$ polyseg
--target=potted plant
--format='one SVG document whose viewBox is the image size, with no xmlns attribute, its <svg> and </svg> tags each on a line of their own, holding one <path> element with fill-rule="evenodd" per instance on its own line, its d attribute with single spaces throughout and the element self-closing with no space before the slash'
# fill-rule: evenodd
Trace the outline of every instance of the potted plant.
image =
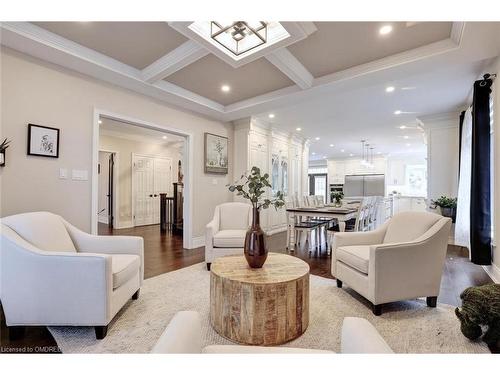
<svg viewBox="0 0 500 375">
<path fill-rule="evenodd" d="M 434 205 L 440 207 L 441 213 L 443 216 L 447 217 L 452 218 L 452 222 L 455 223 L 456 217 L 457 198 L 451 198 L 446 196 L 442 196 L 432 202 Z"/>
<path fill-rule="evenodd" d="M 277 209 L 285 205 L 284 194 L 279 190 L 271 200 L 265 197 L 266 190 L 271 187 L 269 180 L 269 174 L 261 175 L 260 168 L 253 166 L 249 172 L 242 175 L 240 179 L 228 187 L 231 192 L 237 192 L 237 195 L 249 200 L 253 207 L 252 224 L 246 234 L 244 248 L 244 254 L 248 263 L 251 268 L 261 268 L 267 257 L 267 247 L 265 243 L 265 235 L 260 226 L 260 210 L 269 208 L 271 206 Z"/>
<path fill-rule="evenodd" d="M 5 166 L 5 151 L 9 146 L 10 141 L 6 140 L 8 139 L 6 137 L 3 142 L 0 145 L 0 166 Z"/>
<path fill-rule="evenodd" d="M 335 207 L 341 207 L 342 205 L 342 200 L 344 196 L 344 193 L 341 191 L 332 191 L 330 194 L 330 200 L 335 203 Z"/>
</svg>

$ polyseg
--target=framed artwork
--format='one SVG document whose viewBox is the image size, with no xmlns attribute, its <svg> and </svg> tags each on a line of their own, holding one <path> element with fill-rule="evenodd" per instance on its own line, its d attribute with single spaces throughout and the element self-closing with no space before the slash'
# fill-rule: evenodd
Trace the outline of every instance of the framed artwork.
<svg viewBox="0 0 500 375">
<path fill-rule="evenodd" d="M 216 135 L 209 133 L 205 133 L 204 152 L 204 169 L 205 173 L 228 174 L 228 138 L 226 137 Z"/>
<path fill-rule="evenodd" d="M 30 155 L 58 158 L 59 156 L 59 145 L 60 129 L 32 124 L 28 124 L 28 145 L 27 154 Z"/>
</svg>

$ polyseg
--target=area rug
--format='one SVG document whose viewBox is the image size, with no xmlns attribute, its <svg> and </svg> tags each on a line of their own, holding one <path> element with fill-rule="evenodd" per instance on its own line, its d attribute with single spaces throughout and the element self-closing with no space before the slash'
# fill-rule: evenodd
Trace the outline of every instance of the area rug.
<svg viewBox="0 0 500 375">
<path fill-rule="evenodd" d="M 286 344 L 286 346 L 340 351 L 340 336 L 343 317 L 364 317 L 372 323 L 396 353 L 489 353 L 487 346 L 479 342 L 472 342 L 462 336 L 453 306 L 438 304 L 438 308 L 429 308 L 423 299 L 394 303 L 384 306 L 383 314 L 378 317 L 373 315 L 367 301 L 346 286 L 341 289 L 337 288 L 334 280 L 311 275 L 310 284 L 310 324 L 305 333 L 297 339 Z M 209 321 L 209 285 L 210 275 L 203 262 L 189 267 L 145 280 L 138 300 L 129 301 L 111 323 L 106 338 L 102 340 L 96 340 L 93 328 L 84 327 L 48 327 L 63 353 L 148 353 L 152 348 L 175 313 L 184 310 L 194 310 L 200 312 L 202 319 L 202 338 L 204 345 L 215 344 L 231 344 L 231 342 L 218 335 L 211 327 Z"/>
</svg>

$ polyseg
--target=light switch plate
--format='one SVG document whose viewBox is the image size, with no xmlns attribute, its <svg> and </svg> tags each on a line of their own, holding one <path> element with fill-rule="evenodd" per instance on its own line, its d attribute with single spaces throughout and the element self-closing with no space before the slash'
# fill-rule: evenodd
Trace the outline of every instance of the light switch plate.
<svg viewBox="0 0 500 375">
<path fill-rule="evenodd" d="M 218 181 L 215 177 L 214 179 L 213 177 L 212 182 L 213 185 L 217 185 L 218 183 Z"/>
<path fill-rule="evenodd" d="M 59 173 L 59 178 L 62 179 L 67 179 L 68 177 L 68 172 L 66 168 L 60 168 Z"/>
<path fill-rule="evenodd" d="M 73 171 L 72 169 L 72 178 L 73 180 L 84 181 L 88 180 L 88 171 L 86 170 L 78 170 L 74 169 Z"/>
</svg>

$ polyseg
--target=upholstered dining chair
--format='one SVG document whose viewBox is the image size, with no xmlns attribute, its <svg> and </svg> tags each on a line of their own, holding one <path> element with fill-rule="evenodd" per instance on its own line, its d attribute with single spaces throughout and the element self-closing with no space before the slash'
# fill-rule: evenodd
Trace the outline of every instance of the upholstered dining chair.
<svg viewBox="0 0 500 375">
<path fill-rule="evenodd" d="M 5 314 L 6 322 L 12 338 L 22 335 L 24 326 L 95 326 L 96 339 L 101 339 L 106 336 L 108 324 L 130 298 L 137 300 L 144 276 L 143 241 L 142 237 L 118 236 L 99 236 L 87 234 L 70 224 L 60 216 L 47 212 L 31 212 L 1 218 L 1 244 L 0 251 L 1 283 L 0 296 Z"/>
<path fill-rule="evenodd" d="M 334 235 L 331 259 L 331 273 L 337 280 L 337 286 L 341 288 L 344 282 L 372 303 L 372 307 L 374 315 L 381 315 L 381 304 L 427 296 L 428 307 L 436 307 L 451 225 L 451 219 L 428 212 L 402 212 L 393 217 L 376 230 L 364 232 L 339 232 Z"/>
<path fill-rule="evenodd" d="M 208 271 L 212 262 L 217 258 L 221 256 L 243 254 L 245 237 L 248 229 L 251 225 L 252 217 L 252 205 L 240 202 L 230 202 L 221 204 L 215 207 L 213 219 L 206 225 L 205 252 L 205 260 Z"/>
</svg>

